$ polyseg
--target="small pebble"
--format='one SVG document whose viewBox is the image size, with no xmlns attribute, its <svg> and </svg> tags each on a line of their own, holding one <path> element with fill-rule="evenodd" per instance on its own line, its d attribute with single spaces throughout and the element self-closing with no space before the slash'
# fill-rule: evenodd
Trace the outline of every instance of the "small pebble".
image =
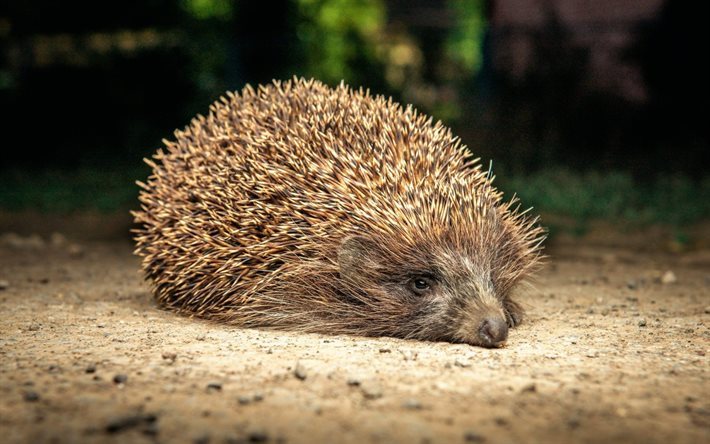
<svg viewBox="0 0 710 444">
<path fill-rule="evenodd" d="M 381 387 L 379 383 L 375 380 L 366 380 L 361 383 L 361 389 L 363 394 L 366 399 L 377 399 L 383 397 L 383 392 Z"/>
<path fill-rule="evenodd" d="M 468 361 L 457 359 L 456 359 L 454 363 L 454 365 L 458 367 L 465 368 L 470 367 L 471 365 Z"/>
<path fill-rule="evenodd" d="M 672 271 L 668 270 L 661 276 L 660 281 L 663 284 L 672 284 L 677 282 L 677 280 L 676 276 Z"/>
<path fill-rule="evenodd" d="M 350 377 L 349 379 L 348 377 L 347 384 L 349 386 L 360 386 L 361 382 L 361 381 L 359 378 L 355 377 Z"/>
<path fill-rule="evenodd" d="M 391 353 L 391 349 L 389 348 L 380 348 L 379 351 L 379 353 Z"/>
<path fill-rule="evenodd" d="M 41 324 L 34 322 L 30 324 L 27 329 L 29 331 L 36 331 L 40 330 L 41 326 Z"/>
<path fill-rule="evenodd" d="M 28 391 L 24 392 L 23 397 L 24 401 L 29 402 L 34 402 L 39 401 L 40 397 L 38 393 L 34 391 Z"/>
<path fill-rule="evenodd" d="M 167 361 L 171 364 L 175 362 L 177 357 L 177 354 L 174 352 L 165 352 L 163 353 L 162 354 L 162 358 Z"/>
<path fill-rule="evenodd" d="M 237 400 L 240 405 L 247 405 L 251 403 L 252 402 L 252 398 L 242 395 L 243 396 L 239 396 Z"/>
<path fill-rule="evenodd" d="M 214 382 L 209 382 L 206 387 L 207 390 L 210 391 L 221 391 L 222 389 L 222 383 L 220 382 L 212 381 Z"/>
<path fill-rule="evenodd" d="M 299 362 L 298 362 L 293 372 L 294 376 L 298 379 L 301 380 L 305 380 L 307 377 L 307 371 L 305 367 Z"/>
<path fill-rule="evenodd" d="M 418 400 L 414 399 L 408 399 L 403 402 L 402 407 L 406 409 L 414 410 L 418 410 L 422 409 L 422 405 Z"/>
<path fill-rule="evenodd" d="M 89 364 L 85 369 L 85 373 L 91 374 L 96 372 L 96 366 L 92 364 Z"/>
<path fill-rule="evenodd" d="M 210 442 L 210 435 L 206 434 L 197 437 L 193 439 L 193 444 L 209 444 Z"/>
<path fill-rule="evenodd" d="M 260 430 L 255 430 L 257 431 L 253 431 L 249 432 L 247 437 L 248 441 L 248 442 L 255 443 L 259 443 L 268 442 L 269 438 L 268 434 L 264 431 Z"/>
<path fill-rule="evenodd" d="M 147 424 L 141 429 L 141 433 L 142 433 L 147 436 L 157 436 L 159 433 L 159 428 L 158 423 L 154 421 Z"/>
<path fill-rule="evenodd" d="M 476 443 L 480 443 L 485 442 L 485 437 L 475 432 L 471 431 L 467 431 L 464 435 L 464 441 L 467 442 Z"/>
<path fill-rule="evenodd" d="M 126 383 L 128 378 L 127 375 L 123 374 L 115 374 L 113 378 L 113 382 L 116 384 L 124 384 Z"/>
<path fill-rule="evenodd" d="M 626 285 L 628 289 L 633 290 L 637 288 L 638 288 L 638 284 L 636 280 L 630 280 L 628 281 L 627 281 Z"/>
<path fill-rule="evenodd" d="M 706 314 L 710 314 L 710 306 L 706 306 L 704 309 L 704 313 Z"/>
<path fill-rule="evenodd" d="M 66 244 L 67 243 L 67 239 L 63 234 L 56 232 L 55 232 L 51 234 L 50 239 L 50 244 L 54 247 L 60 247 Z"/>
<path fill-rule="evenodd" d="M 77 244 L 72 244 L 68 246 L 67 251 L 70 256 L 74 258 L 78 258 L 84 255 L 84 248 Z"/>
<path fill-rule="evenodd" d="M 7 280 L 0 280 L 0 290 L 4 290 L 8 288 L 10 284 L 9 283 Z"/>
<path fill-rule="evenodd" d="M 152 414 L 139 414 L 137 415 L 129 415 L 115 418 L 109 421 L 105 428 L 106 432 L 112 434 L 121 432 L 142 425 L 147 427 L 151 424 L 156 423 L 157 417 Z"/>
<path fill-rule="evenodd" d="M 521 393 L 533 393 L 537 391 L 537 388 L 535 383 L 530 383 L 526 385 L 521 389 Z"/>
<path fill-rule="evenodd" d="M 639 327 L 643 327 L 647 326 L 647 320 L 644 318 L 643 318 L 638 321 L 638 325 Z"/>
</svg>

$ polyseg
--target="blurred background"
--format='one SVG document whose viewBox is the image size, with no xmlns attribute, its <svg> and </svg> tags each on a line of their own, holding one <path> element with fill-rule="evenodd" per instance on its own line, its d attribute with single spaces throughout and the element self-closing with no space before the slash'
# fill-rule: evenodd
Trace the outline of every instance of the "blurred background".
<svg viewBox="0 0 710 444">
<path fill-rule="evenodd" d="M 574 230 L 583 230 L 588 220 L 669 224 L 677 228 L 679 242 L 683 243 L 683 227 L 710 218 L 710 190 L 708 130 L 709 3 L 653 0 L 156 0 L 89 1 L 17 0 L 0 3 L 0 108 L 3 140 L 0 161 L 0 211 L 36 211 L 55 215 L 84 210 L 123 213 L 136 205 L 137 188 L 133 182 L 150 174 L 141 159 L 152 154 L 175 129 L 184 127 L 195 114 L 202 113 L 225 91 L 294 76 L 316 77 L 334 86 L 341 81 L 412 104 L 450 125 L 485 166 L 492 159 L 499 186 L 507 192 L 516 191 L 526 204 L 555 217 L 573 221 Z"/>
</svg>

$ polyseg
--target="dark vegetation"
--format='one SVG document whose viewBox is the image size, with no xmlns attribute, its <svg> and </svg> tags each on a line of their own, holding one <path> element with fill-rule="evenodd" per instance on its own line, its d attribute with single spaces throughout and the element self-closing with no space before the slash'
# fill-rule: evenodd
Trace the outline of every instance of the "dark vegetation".
<svg viewBox="0 0 710 444">
<path fill-rule="evenodd" d="M 226 90 L 294 75 L 315 76 L 333 85 L 341 80 L 395 97 L 445 121 L 486 164 L 493 158 L 501 189 L 518 192 L 526 205 L 582 221 L 597 218 L 682 226 L 710 217 L 710 181 L 706 171 L 710 156 L 707 121 L 708 91 L 708 6 L 702 2 L 667 2 L 654 20 L 633 23 L 635 39 L 620 57 L 640 68 L 647 93 L 647 100 L 635 102 L 613 92 L 589 88 L 590 52 L 549 7 L 545 26 L 532 30 L 490 26 L 490 13 L 496 1 L 303 0 L 260 2 L 219 0 L 73 1 L 28 0 L 0 5 L 0 111 L 4 137 L 0 170 L 0 208 L 66 212 L 80 209 L 125 210 L 136 205 L 134 179 L 143 179 L 149 171 L 140 162 L 161 145 L 161 141 Z M 523 76 L 515 76 L 494 61 L 507 34 L 529 33 L 534 61 Z"/>
</svg>

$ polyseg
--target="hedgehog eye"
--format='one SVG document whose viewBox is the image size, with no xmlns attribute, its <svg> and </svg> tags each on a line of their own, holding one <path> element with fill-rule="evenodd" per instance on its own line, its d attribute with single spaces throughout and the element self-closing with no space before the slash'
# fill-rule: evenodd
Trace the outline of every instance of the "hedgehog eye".
<svg viewBox="0 0 710 444">
<path fill-rule="evenodd" d="M 419 295 L 423 294 L 430 290 L 434 286 L 434 281 L 431 277 L 425 276 L 416 276 L 409 280 L 409 284 L 410 290 Z"/>
</svg>

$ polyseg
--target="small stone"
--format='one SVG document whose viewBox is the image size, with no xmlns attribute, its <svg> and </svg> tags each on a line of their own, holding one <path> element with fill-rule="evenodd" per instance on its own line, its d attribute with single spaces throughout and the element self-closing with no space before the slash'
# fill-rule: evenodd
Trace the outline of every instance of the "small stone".
<svg viewBox="0 0 710 444">
<path fill-rule="evenodd" d="M 379 351 L 379 353 L 391 353 L 391 349 L 389 348 L 380 348 Z"/>
<path fill-rule="evenodd" d="M 268 435 L 265 431 L 261 430 L 255 430 L 248 433 L 247 438 L 248 442 L 255 443 L 260 443 L 267 442 L 269 441 L 269 437 Z"/>
<path fill-rule="evenodd" d="M 154 421 L 147 424 L 141 429 L 141 433 L 147 436 L 157 436 L 159 433 L 159 427 L 157 422 Z"/>
<path fill-rule="evenodd" d="M 638 282 L 635 280 L 628 280 L 626 283 L 626 287 L 631 290 L 634 290 L 638 288 Z"/>
<path fill-rule="evenodd" d="M 28 391 L 24 392 L 23 397 L 24 401 L 29 402 L 34 402 L 39 401 L 40 397 L 38 393 L 34 391 Z"/>
<path fill-rule="evenodd" d="M 414 410 L 418 410 L 422 409 L 422 403 L 415 399 L 408 399 L 403 402 L 402 407 L 406 409 Z"/>
<path fill-rule="evenodd" d="M 30 324 L 29 325 L 27 329 L 29 331 L 39 331 L 41 327 L 41 324 L 39 323 L 34 322 Z"/>
<path fill-rule="evenodd" d="M 9 283 L 7 280 L 0 280 L 0 291 L 5 290 L 9 287 L 10 284 Z"/>
<path fill-rule="evenodd" d="M 521 392 L 522 393 L 533 393 L 537 391 L 537 388 L 535 383 L 530 383 L 522 387 Z"/>
<path fill-rule="evenodd" d="M 480 443 L 485 442 L 485 437 L 473 431 L 467 431 L 464 435 L 464 440 L 465 442 L 476 443 Z"/>
<path fill-rule="evenodd" d="M 84 251 L 83 247 L 77 244 L 71 244 L 67 247 L 67 251 L 70 256 L 74 258 L 78 258 L 84 255 Z"/>
<path fill-rule="evenodd" d="M 710 306 L 706 306 L 704 309 L 704 313 L 706 314 L 710 314 Z"/>
<path fill-rule="evenodd" d="M 677 280 L 676 276 L 672 271 L 668 270 L 661 276 L 660 281 L 663 284 L 673 284 L 677 282 Z"/>
<path fill-rule="evenodd" d="M 200 435 L 193 439 L 193 444 L 209 444 L 210 442 L 210 437 L 209 433 L 204 435 Z"/>
<path fill-rule="evenodd" d="M 127 375 L 123 374 L 115 374 L 113 378 L 113 382 L 116 384 L 124 384 L 126 383 L 128 378 Z"/>
<path fill-rule="evenodd" d="M 255 393 L 252 397 L 252 398 L 254 402 L 258 402 L 263 401 L 264 397 L 262 393 Z"/>
<path fill-rule="evenodd" d="M 95 373 L 96 371 L 96 366 L 93 364 L 89 364 L 85 369 L 85 373 L 90 374 Z"/>
<path fill-rule="evenodd" d="M 240 396 L 239 396 L 237 400 L 240 405 L 247 405 L 251 403 L 252 402 L 252 398 L 244 395 Z"/>
<path fill-rule="evenodd" d="M 646 327 L 647 325 L 647 320 L 645 318 L 641 318 L 638 322 L 638 326 L 641 327 Z"/>
<path fill-rule="evenodd" d="M 157 421 L 157 416 L 153 414 L 138 414 L 136 415 L 129 415 L 115 418 L 109 421 L 105 428 L 106 432 L 112 434 L 121 432 L 142 425 L 146 428 Z"/>
<path fill-rule="evenodd" d="M 458 367 L 465 368 L 470 367 L 471 365 L 468 361 L 457 359 L 454 361 L 454 365 Z"/>
<path fill-rule="evenodd" d="M 361 381 L 359 378 L 355 377 L 350 377 L 349 379 L 348 377 L 347 384 L 349 386 L 360 386 L 361 382 Z"/>
<path fill-rule="evenodd" d="M 222 384 L 221 382 L 213 381 L 211 382 L 209 382 L 206 387 L 207 391 L 221 391 L 222 389 Z"/>
<path fill-rule="evenodd" d="M 161 356 L 162 356 L 163 359 L 169 362 L 169 364 L 171 364 L 175 362 L 177 357 L 177 354 L 174 352 L 163 352 Z"/>
<path fill-rule="evenodd" d="M 361 383 L 360 387 L 363 394 L 366 399 L 377 399 L 383 397 L 383 392 L 381 386 L 378 381 L 374 380 L 366 380 Z"/>
<path fill-rule="evenodd" d="M 54 247 L 61 247 L 67 243 L 67 239 L 63 234 L 56 232 L 55 232 L 51 234 L 50 239 L 50 244 Z"/>
<path fill-rule="evenodd" d="M 298 362 L 293 372 L 294 376 L 298 379 L 303 381 L 308 377 L 307 370 L 300 362 Z"/>
</svg>

